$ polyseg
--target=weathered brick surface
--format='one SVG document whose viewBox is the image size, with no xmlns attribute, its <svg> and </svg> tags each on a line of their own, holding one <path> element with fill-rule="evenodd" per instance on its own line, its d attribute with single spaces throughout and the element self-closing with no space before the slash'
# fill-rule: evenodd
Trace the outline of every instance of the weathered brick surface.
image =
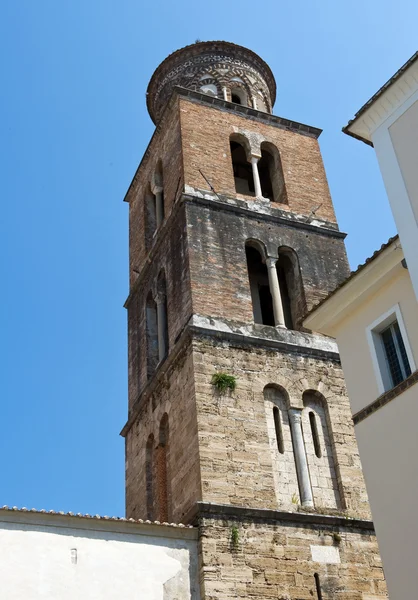
<svg viewBox="0 0 418 600">
<path fill-rule="evenodd" d="M 140 391 L 147 385 L 146 319 L 145 307 L 147 296 L 150 290 L 156 290 L 158 276 L 161 271 L 165 272 L 166 283 L 167 309 L 168 341 L 169 352 L 173 346 L 177 337 L 192 314 L 192 305 L 190 289 L 190 276 L 184 208 L 178 206 L 176 211 L 169 220 L 165 222 L 158 238 L 150 253 L 150 260 L 142 271 L 139 279 L 134 287 L 127 305 L 128 317 L 129 411 L 138 399 Z"/>
<path fill-rule="evenodd" d="M 177 102 L 173 101 L 166 113 L 162 122 L 153 135 L 138 171 L 134 178 L 127 195 L 129 203 L 129 251 L 130 273 L 130 284 L 133 285 L 138 275 L 144 266 L 147 253 L 145 246 L 145 197 L 159 160 L 162 164 L 164 188 L 164 204 L 165 218 L 169 216 L 179 191 L 181 192 L 183 185 L 182 151 L 179 116 Z"/>
<path fill-rule="evenodd" d="M 264 522 L 260 519 L 206 518 L 201 519 L 201 553 L 200 558 L 202 595 L 207 600 L 216 600 L 272 598 L 283 600 L 311 600 L 317 596 L 314 574 L 319 575 L 323 600 L 364 600 L 364 598 L 383 599 L 387 597 L 386 587 L 375 536 L 364 530 L 340 526 L 329 526 L 314 524 L 309 526 L 298 523 L 280 522 Z M 311 546 L 337 547 L 341 564 L 326 564 L 312 561 Z M 238 530 L 238 544 L 232 543 L 232 527 Z M 341 537 L 340 541 L 334 539 L 334 533 Z"/>
<path fill-rule="evenodd" d="M 243 116 L 195 103 L 187 99 L 180 98 L 181 130 L 182 140 L 185 184 L 195 188 L 209 189 L 198 170 L 201 169 L 217 192 L 235 198 L 236 194 L 230 153 L 230 135 L 238 129 L 262 135 L 279 150 L 281 158 L 288 205 L 280 204 L 280 208 L 308 216 L 313 209 L 322 204 L 316 213 L 317 217 L 333 222 L 336 220 L 317 139 L 292 131 L 288 131 L 270 124 L 251 120 Z M 255 199 L 248 195 L 249 200 Z"/>
<path fill-rule="evenodd" d="M 245 244 L 247 240 L 259 240 L 270 256 L 277 256 L 279 247 L 289 247 L 297 254 L 307 310 L 335 288 L 349 273 L 348 264 L 343 240 L 320 232 L 314 232 L 268 220 L 257 219 L 257 213 L 249 215 L 205 207 L 197 203 L 188 203 L 187 208 L 187 221 L 191 282 L 193 298 L 193 312 L 214 317 L 222 317 L 247 322 L 253 322 L 252 304 L 248 278 Z"/>
<path fill-rule="evenodd" d="M 191 346 L 187 345 L 171 364 L 170 360 L 160 368 L 155 378 L 155 387 L 142 397 L 140 410 L 135 421 L 126 436 L 126 513 L 128 517 L 147 519 L 145 456 L 147 440 L 150 434 L 154 434 L 156 462 L 154 469 L 155 482 L 154 489 L 154 510 L 152 518 L 158 520 L 163 516 L 167 516 L 170 522 L 183 522 L 187 513 L 191 510 L 197 500 L 201 498 L 201 490 L 196 411 L 194 387 L 194 371 Z M 158 461 L 159 429 L 164 414 L 168 414 L 169 440 L 169 450 L 167 454 L 167 468 L 168 514 L 160 504 L 161 492 L 158 488 L 158 468 L 162 468 Z"/>
</svg>

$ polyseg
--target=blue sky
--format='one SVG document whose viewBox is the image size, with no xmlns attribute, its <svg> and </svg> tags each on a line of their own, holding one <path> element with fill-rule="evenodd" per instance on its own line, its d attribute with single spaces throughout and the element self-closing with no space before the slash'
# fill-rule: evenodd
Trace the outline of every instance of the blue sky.
<svg viewBox="0 0 418 600">
<path fill-rule="evenodd" d="M 366 100 L 414 53 L 416 41 L 417 0 L 394 2 L 387 0 L 320 0 L 213 2 L 199 3 L 191 0 L 142 2 L 130 0 L 2 0 L 0 11 L 1 110 L 0 139 L 2 195 L 1 242 L 2 309 L 0 313 L 2 410 L 0 421 L 0 450 L 2 458 L 0 504 L 117 515 L 124 514 L 124 444 L 118 434 L 125 421 L 127 402 L 126 314 L 122 306 L 128 292 L 127 207 L 121 201 L 154 129 L 145 108 L 145 90 L 152 72 L 169 53 L 196 40 L 223 39 L 249 47 L 269 63 L 277 79 L 278 93 L 274 114 L 323 128 L 320 144 L 341 230 L 348 232 L 347 247 L 352 268 L 365 259 L 395 231 L 373 149 L 342 134 L 341 129 Z"/>
</svg>

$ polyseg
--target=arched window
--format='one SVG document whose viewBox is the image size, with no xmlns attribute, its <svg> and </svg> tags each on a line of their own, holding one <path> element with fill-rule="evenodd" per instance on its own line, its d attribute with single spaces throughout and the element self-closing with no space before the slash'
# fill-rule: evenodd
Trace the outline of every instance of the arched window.
<svg viewBox="0 0 418 600">
<path fill-rule="evenodd" d="M 147 296 L 146 307 L 146 330 L 147 352 L 147 377 L 150 378 L 154 372 L 158 364 L 159 360 L 158 335 L 157 312 L 157 307 L 151 292 L 151 290 Z"/>
<path fill-rule="evenodd" d="M 155 232 L 157 228 L 156 205 L 156 198 L 149 187 L 145 197 L 145 204 L 144 208 L 145 212 L 144 216 L 145 226 L 145 241 L 146 251 L 149 251 L 152 245 Z"/>
<path fill-rule="evenodd" d="M 299 496 L 299 492 L 289 419 L 288 410 L 288 396 L 285 390 L 281 387 L 274 384 L 270 384 L 265 387 L 263 393 L 268 436 L 272 460 L 273 473 L 276 496 L 279 505 L 283 505 L 292 506 L 292 498 Z"/>
<path fill-rule="evenodd" d="M 245 249 L 246 253 L 248 274 L 253 308 L 254 323 L 275 326 L 272 299 L 269 286 L 268 274 L 266 265 L 263 262 L 262 257 L 254 242 L 247 242 Z"/>
<path fill-rule="evenodd" d="M 168 334 L 167 311 L 167 305 L 166 282 L 164 272 L 160 272 L 157 283 L 157 295 L 156 299 L 157 311 L 157 322 L 158 344 L 158 359 L 160 363 L 167 356 L 168 350 Z"/>
<path fill-rule="evenodd" d="M 290 248 L 281 246 L 278 250 L 278 260 L 276 265 L 278 276 L 283 309 L 287 329 L 296 329 L 300 327 L 301 320 L 306 311 L 306 302 L 297 254 Z"/>
<path fill-rule="evenodd" d="M 217 88 L 215 84 L 214 84 L 209 83 L 205 84 L 200 87 L 200 91 L 203 93 L 210 95 L 214 97 L 217 97 Z"/>
<path fill-rule="evenodd" d="M 276 405 L 275 407 L 274 405 L 273 411 L 273 415 L 275 427 L 276 435 L 277 447 L 280 454 L 284 454 L 284 448 L 283 435 L 280 414 L 279 410 Z"/>
<path fill-rule="evenodd" d="M 157 490 L 159 513 L 159 519 L 162 523 L 168 521 L 169 515 L 169 484 L 168 461 L 169 438 L 168 415 L 165 413 L 161 420 L 159 432 L 159 444 L 157 450 Z"/>
<path fill-rule="evenodd" d="M 242 136 L 231 136 L 230 143 L 230 148 L 236 193 L 254 196 L 255 192 L 252 168 L 250 163 L 247 159 L 247 152 L 244 144 L 246 143 Z"/>
<path fill-rule="evenodd" d="M 327 405 L 324 397 L 315 390 L 304 391 L 303 397 L 302 426 L 306 453 L 315 505 L 331 508 L 339 508 L 341 504 L 334 457 L 334 452 L 331 439 Z"/>
<path fill-rule="evenodd" d="M 248 100 L 246 92 L 240 87 L 233 87 L 231 90 L 231 102 L 245 106 L 248 106 Z"/>
<path fill-rule="evenodd" d="M 154 450 L 154 438 L 153 434 L 150 434 L 147 441 L 146 448 L 146 463 L 145 467 L 146 481 L 146 503 L 147 519 L 153 520 L 154 497 L 153 486 L 154 472 L 153 474 L 154 466 L 153 456 Z"/>
<path fill-rule="evenodd" d="M 156 228 L 158 228 L 162 223 L 164 219 L 164 185 L 162 164 L 161 160 L 159 160 L 156 167 L 153 178 L 153 189 L 155 198 Z"/>
<path fill-rule="evenodd" d="M 316 420 L 316 416 L 314 412 L 310 410 L 309 414 L 309 418 L 311 427 L 311 432 L 314 446 L 315 454 L 318 458 L 322 458 L 322 452 L 320 442 L 317 425 Z"/>
<path fill-rule="evenodd" d="M 261 158 L 258 162 L 258 168 L 263 198 L 268 198 L 272 202 L 287 204 L 287 200 L 284 183 L 284 179 L 280 156 L 276 147 L 268 142 L 262 142 L 261 147 Z"/>
</svg>

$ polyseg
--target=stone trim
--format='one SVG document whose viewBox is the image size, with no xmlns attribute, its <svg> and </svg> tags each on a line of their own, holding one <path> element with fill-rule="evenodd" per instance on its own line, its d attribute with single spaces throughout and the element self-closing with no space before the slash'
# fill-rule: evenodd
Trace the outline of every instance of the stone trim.
<svg viewBox="0 0 418 600">
<path fill-rule="evenodd" d="M 297 344 L 292 344 L 282 341 L 259 337 L 253 337 L 246 335 L 225 331 L 221 331 L 217 329 L 197 326 L 188 324 L 187 328 L 194 337 L 204 337 L 221 341 L 225 341 L 229 342 L 236 347 L 254 346 L 260 349 L 271 350 L 275 350 L 287 353 L 294 353 L 311 357 L 321 358 L 325 360 L 331 360 L 340 363 L 340 357 L 338 353 L 305 346 Z"/>
<path fill-rule="evenodd" d="M 232 212 L 242 215 L 249 219 L 253 219 L 261 221 L 268 221 L 306 230 L 336 238 L 345 239 L 347 234 L 333 227 L 333 224 L 329 222 L 323 222 L 320 224 L 312 224 L 306 221 L 297 220 L 297 215 L 289 211 L 284 211 L 274 208 L 269 210 L 274 210 L 275 214 L 250 209 L 248 205 L 244 206 L 238 203 L 243 201 L 232 199 L 235 203 L 231 204 L 231 199 L 227 198 L 223 199 L 222 195 L 217 197 L 210 192 L 202 190 L 197 190 L 195 194 L 183 193 L 183 198 L 185 202 L 198 204 L 216 210 L 221 210 L 227 212 Z M 308 218 L 304 215 L 301 215 L 302 218 Z"/>
<path fill-rule="evenodd" d="M 258 520 L 262 522 L 271 522 L 275 523 L 284 521 L 292 523 L 296 526 L 301 524 L 307 526 L 314 524 L 323 525 L 344 527 L 345 528 L 367 530 L 370 534 L 374 535 L 374 525 L 372 521 L 368 520 L 341 516 L 320 514 L 315 512 L 296 512 L 266 509 L 250 508 L 238 506 L 198 501 L 191 511 L 186 515 L 185 519 L 186 523 L 197 524 L 200 518 L 208 517 L 209 518 L 227 519 Z"/>
<path fill-rule="evenodd" d="M 353 415 L 352 419 L 355 426 L 359 423 L 375 412 L 380 408 L 384 406 L 400 395 L 414 384 L 418 382 L 418 370 L 416 370 L 407 378 L 399 384 L 390 390 L 386 391 L 373 402 Z"/>
<path fill-rule="evenodd" d="M 311 126 L 263 112 L 251 107 L 237 104 L 199 92 L 177 86 L 173 87 L 173 95 L 187 97 L 192 101 L 212 106 L 225 111 L 239 114 L 259 122 L 266 122 L 271 125 L 279 128 L 288 130 L 318 139 L 323 130 L 312 126 Z"/>
<path fill-rule="evenodd" d="M 340 354 L 329 350 L 313 348 L 297 344 L 292 344 L 282 341 L 259 337 L 254 337 L 207 327 L 201 327 L 193 324 L 193 315 L 191 315 L 187 323 L 178 335 L 165 360 L 159 364 L 151 377 L 140 391 L 137 398 L 132 407 L 127 420 L 120 433 L 122 437 L 126 436 L 138 417 L 147 399 L 154 393 L 162 378 L 167 377 L 168 372 L 175 368 L 176 361 L 181 357 L 187 343 L 191 340 L 198 338 L 206 338 L 220 343 L 227 342 L 236 347 L 254 347 L 266 350 L 275 350 L 279 352 L 291 353 L 333 361 L 340 364 Z"/>
</svg>

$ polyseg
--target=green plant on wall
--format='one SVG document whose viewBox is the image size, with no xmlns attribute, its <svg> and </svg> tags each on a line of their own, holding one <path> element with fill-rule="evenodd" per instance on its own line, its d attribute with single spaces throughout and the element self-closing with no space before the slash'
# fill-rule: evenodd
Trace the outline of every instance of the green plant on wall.
<svg viewBox="0 0 418 600">
<path fill-rule="evenodd" d="M 234 391 L 236 387 L 236 378 L 233 376 L 223 372 L 217 372 L 212 375 L 211 383 L 215 386 L 218 391 L 222 393 L 228 390 Z"/>
<path fill-rule="evenodd" d="M 231 528 L 231 546 L 233 550 L 236 550 L 238 548 L 239 542 L 239 531 L 237 526 L 235 525 L 234 524 Z"/>
</svg>

